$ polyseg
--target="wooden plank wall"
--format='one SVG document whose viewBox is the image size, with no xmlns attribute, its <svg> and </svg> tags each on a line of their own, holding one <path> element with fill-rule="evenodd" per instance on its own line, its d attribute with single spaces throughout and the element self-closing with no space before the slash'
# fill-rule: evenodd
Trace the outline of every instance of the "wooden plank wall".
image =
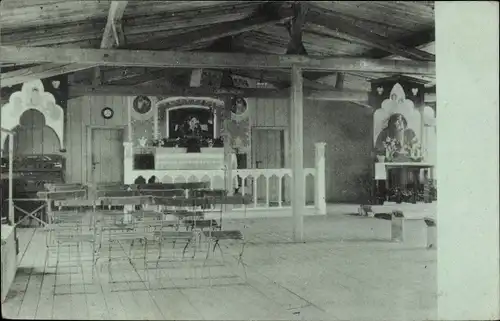
<svg viewBox="0 0 500 321">
<path fill-rule="evenodd" d="M 274 99 L 252 98 L 248 98 L 247 102 L 250 108 L 250 131 L 254 127 L 289 127 L 289 99 Z M 289 167 L 289 157 L 285 155 L 285 167 Z M 249 154 L 247 160 L 247 164 L 254 164 Z M 290 135 L 284 138 L 288 141 L 288 145 L 290 146 Z"/>
<path fill-rule="evenodd" d="M 114 96 L 86 96 L 68 100 L 67 138 L 66 171 L 66 178 L 67 182 L 76 183 L 86 183 L 87 179 L 87 126 L 122 126 L 127 124 L 127 111 L 128 97 Z M 110 119 L 104 119 L 101 114 L 102 108 L 109 107 L 114 110 L 114 116 Z"/>
</svg>

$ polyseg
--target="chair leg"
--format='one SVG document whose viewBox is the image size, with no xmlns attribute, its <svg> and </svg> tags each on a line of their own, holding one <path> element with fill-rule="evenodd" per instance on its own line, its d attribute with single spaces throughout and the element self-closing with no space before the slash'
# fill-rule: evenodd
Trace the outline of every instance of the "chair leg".
<svg viewBox="0 0 500 321">
<path fill-rule="evenodd" d="M 245 277 L 245 282 L 247 282 L 247 274 L 245 264 L 243 261 L 243 254 L 245 246 L 245 244 L 247 243 L 243 242 L 242 247 L 242 249 L 239 255 L 238 261 L 237 263 L 238 265 L 241 264 L 243 268 Z"/>
<path fill-rule="evenodd" d="M 143 260 L 144 258 L 144 263 L 145 279 L 148 285 L 148 289 L 149 287 L 150 289 L 151 285 L 149 277 L 148 260 L 147 261 L 148 253 L 148 241 L 146 238 L 144 241 L 144 255 Z"/>
<path fill-rule="evenodd" d="M 184 259 L 185 253 L 187 248 L 191 242 L 191 239 L 189 239 L 184 248 L 182 254 L 182 259 Z"/>
<path fill-rule="evenodd" d="M 156 264 L 156 268 L 158 271 L 158 268 L 159 262 L 162 256 L 162 239 L 160 239 L 159 242 L 159 251 Z"/>
<path fill-rule="evenodd" d="M 205 269 L 207 262 L 209 258 L 211 245 L 211 241 L 209 239 L 209 244 L 208 244 L 206 257 L 203 264 L 202 269 L 202 273 L 201 278 L 203 278 L 204 273 L 203 273 Z M 210 287 L 212 285 L 211 278 L 211 273 L 210 266 L 208 266 L 209 274 L 209 283 Z"/>
<path fill-rule="evenodd" d="M 218 240 L 217 239 L 216 244 L 219 249 L 221 256 L 223 265 L 224 263 L 225 265 L 225 262 L 223 252 L 220 245 Z"/>
<path fill-rule="evenodd" d="M 109 240 L 108 253 L 108 283 L 111 282 L 111 251 L 111 240 Z"/>
</svg>

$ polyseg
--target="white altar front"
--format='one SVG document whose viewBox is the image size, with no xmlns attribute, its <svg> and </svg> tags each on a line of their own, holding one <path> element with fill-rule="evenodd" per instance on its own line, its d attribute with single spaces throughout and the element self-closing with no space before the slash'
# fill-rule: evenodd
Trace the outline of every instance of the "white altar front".
<svg viewBox="0 0 500 321">
<path fill-rule="evenodd" d="M 124 146 L 125 157 L 124 158 L 125 172 L 124 179 L 125 184 L 134 184 L 137 178 L 142 176 L 147 181 L 154 176 L 156 182 L 168 183 L 179 182 L 207 182 L 211 183 L 211 188 L 218 189 L 223 189 L 226 175 L 227 177 L 227 166 L 225 165 L 224 152 L 224 148 L 201 148 L 199 153 L 187 153 L 186 148 L 176 147 L 172 148 L 162 147 L 149 148 L 148 152 L 154 156 L 154 168 L 145 170 L 134 168 L 134 154 L 137 154 L 138 149 L 133 147 L 131 143 L 125 141 Z M 237 169 L 236 157 L 233 153 L 232 158 L 232 168 Z"/>
</svg>

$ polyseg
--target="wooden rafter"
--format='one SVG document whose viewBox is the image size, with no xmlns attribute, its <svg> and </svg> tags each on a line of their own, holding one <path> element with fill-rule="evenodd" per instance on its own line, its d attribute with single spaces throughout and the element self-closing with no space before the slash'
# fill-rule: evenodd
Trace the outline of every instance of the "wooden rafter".
<svg viewBox="0 0 500 321">
<path fill-rule="evenodd" d="M 361 42 L 375 48 L 403 57 L 416 60 L 425 61 L 435 61 L 435 55 L 426 52 L 415 48 L 405 46 L 392 41 L 385 37 L 361 28 L 339 18 L 332 19 L 325 15 L 314 11 L 311 11 L 309 15 L 309 20 L 310 22 L 327 28 L 334 32 L 338 33 L 338 37 L 342 37 L 342 34 L 348 35 L 349 37 L 357 39 Z"/>
<path fill-rule="evenodd" d="M 111 48 L 123 46 L 125 43 L 125 39 L 122 27 L 122 18 L 126 8 L 128 1 L 111 1 L 110 8 L 108 14 L 107 22 L 104 31 L 101 43 L 101 48 Z"/>
<path fill-rule="evenodd" d="M 292 7 L 294 12 L 294 16 L 293 20 L 289 23 L 288 29 L 290 36 L 290 41 L 286 53 L 289 54 L 307 55 L 307 52 L 303 44 L 302 39 L 303 27 L 306 19 L 307 13 L 309 9 L 306 3 L 295 2 Z"/>
<path fill-rule="evenodd" d="M 108 13 L 107 22 L 104 30 L 101 42 L 100 48 L 105 49 L 114 48 L 122 46 L 125 44 L 125 38 L 122 26 L 121 20 L 125 11 L 128 1 L 111 1 Z M 94 68 L 94 72 L 93 83 L 97 85 L 101 83 L 102 80 L 100 67 L 98 66 Z"/>
</svg>

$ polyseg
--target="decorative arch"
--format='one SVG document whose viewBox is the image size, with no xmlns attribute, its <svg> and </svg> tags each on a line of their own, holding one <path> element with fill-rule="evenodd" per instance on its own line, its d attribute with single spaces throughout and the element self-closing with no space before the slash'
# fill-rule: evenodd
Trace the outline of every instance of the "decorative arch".
<svg viewBox="0 0 500 321">
<path fill-rule="evenodd" d="M 402 115 L 406 119 L 408 128 L 412 129 L 415 133 L 416 137 L 420 137 L 421 125 L 421 116 L 419 111 L 415 107 L 413 102 L 409 99 L 407 99 L 403 88 L 398 82 L 392 88 L 389 98 L 383 101 L 380 109 L 374 112 L 373 136 L 374 144 L 382 130 L 387 127 L 390 116 L 397 113 Z"/>
<path fill-rule="evenodd" d="M 21 116 L 28 110 L 33 109 L 42 113 L 45 119 L 45 125 L 51 128 L 59 139 L 60 149 L 63 153 L 65 151 L 64 140 L 64 113 L 62 107 L 57 105 L 54 96 L 50 93 L 45 91 L 41 80 L 34 80 L 23 84 L 21 91 L 16 92 L 11 95 L 8 103 L 1 108 L 1 127 L 6 129 L 11 130 L 20 125 Z M 7 135 L 2 132 L 0 139 L 0 146 L 3 148 Z"/>
</svg>

